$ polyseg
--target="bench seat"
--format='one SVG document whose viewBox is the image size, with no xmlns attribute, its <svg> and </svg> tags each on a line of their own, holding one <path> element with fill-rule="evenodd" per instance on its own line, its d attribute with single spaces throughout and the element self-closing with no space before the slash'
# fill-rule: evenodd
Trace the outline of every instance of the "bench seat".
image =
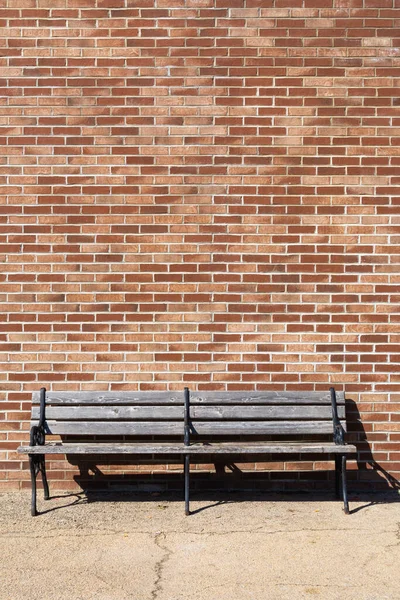
<svg viewBox="0 0 400 600">
<path fill-rule="evenodd" d="M 333 443 L 319 444 L 321 443 L 283 442 L 252 442 L 242 441 L 235 444 L 230 442 L 222 443 L 211 442 L 206 444 L 202 443 L 194 443 L 187 447 L 183 452 L 190 454 L 289 454 L 310 454 L 314 453 L 333 454 L 352 454 L 356 452 L 356 447 L 352 445 L 337 445 Z"/>
<path fill-rule="evenodd" d="M 26 454 L 149 454 L 276 454 L 310 454 L 314 453 L 331 454 L 353 454 L 357 451 L 355 445 L 339 445 L 332 443 L 322 444 L 318 443 L 286 442 L 244 442 L 233 444 L 229 442 L 223 443 L 194 443 L 190 445 L 161 443 L 154 444 L 140 443 L 115 444 L 111 443 L 87 443 L 83 444 L 77 443 L 49 443 L 43 446 L 27 446 L 21 447 L 20 452 Z"/>
<path fill-rule="evenodd" d="M 182 454 L 188 451 L 188 447 L 183 444 L 165 443 L 160 442 L 154 443 L 108 443 L 104 442 L 92 443 L 55 443 L 49 443 L 43 446 L 27 446 L 21 447 L 20 452 L 26 454 L 68 454 L 72 455 L 77 454 L 87 455 L 96 454 L 102 454 L 106 455 L 111 454 L 131 454 L 135 455 L 140 454 Z"/>
</svg>

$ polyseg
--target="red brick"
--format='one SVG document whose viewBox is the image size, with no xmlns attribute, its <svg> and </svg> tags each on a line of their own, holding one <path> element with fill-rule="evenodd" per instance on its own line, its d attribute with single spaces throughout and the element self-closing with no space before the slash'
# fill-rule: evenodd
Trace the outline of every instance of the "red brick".
<svg viewBox="0 0 400 600">
<path fill-rule="evenodd" d="M 128 10 L 122 0 L 109 0 L 107 8 L 76 0 L 67 8 L 35 8 L 30 0 L 0 10 L 3 36 L 1 88 L 6 121 L 0 125 L 0 257 L 2 262 L 0 300 L 0 488 L 28 487 L 26 464 L 14 451 L 22 439 L 27 439 L 31 392 L 43 385 L 57 389 L 181 389 L 184 384 L 202 389 L 327 389 L 332 383 L 347 390 L 351 433 L 367 461 L 369 452 L 395 478 L 400 470 L 398 283 L 400 167 L 396 88 L 392 49 L 399 41 L 389 0 L 340 0 L 247 0 L 219 0 L 214 8 L 206 1 L 192 15 L 183 0 L 174 8 L 165 0 L 158 6 L 147 0 Z M 274 481 L 300 480 L 294 471 L 303 469 L 324 480 L 329 463 L 312 459 L 306 462 L 272 463 Z M 50 476 L 57 489 L 74 489 L 73 470 L 66 460 L 50 463 Z M 358 481 L 374 480 L 367 470 L 360 470 Z M 151 473 L 155 466 L 138 465 L 135 471 Z M 265 468 L 259 461 L 245 465 L 246 469 Z M 72 51 L 67 64 L 62 48 Z"/>
</svg>

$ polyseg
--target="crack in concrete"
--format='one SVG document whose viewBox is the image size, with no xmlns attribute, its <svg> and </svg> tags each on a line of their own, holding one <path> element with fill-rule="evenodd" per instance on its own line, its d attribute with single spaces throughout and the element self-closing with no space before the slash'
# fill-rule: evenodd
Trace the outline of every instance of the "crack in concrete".
<svg viewBox="0 0 400 600">
<path fill-rule="evenodd" d="M 155 545 L 159 548 L 164 552 L 163 556 L 159 559 L 155 565 L 154 569 L 155 573 L 155 579 L 151 593 L 151 600 L 156 600 L 162 590 L 162 585 L 163 571 L 167 562 L 170 558 L 173 553 L 173 550 L 168 548 L 166 545 L 161 543 L 161 539 L 166 539 L 166 532 L 160 532 L 155 535 L 154 540 Z"/>
<path fill-rule="evenodd" d="M 386 545 L 385 548 L 391 548 L 395 547 L 400 546 L 400 522 L 397 522 L 397 527 L 396 531 L 393 532 L 397 541 L 394 542 L 396 543 Z"/>
</svg>

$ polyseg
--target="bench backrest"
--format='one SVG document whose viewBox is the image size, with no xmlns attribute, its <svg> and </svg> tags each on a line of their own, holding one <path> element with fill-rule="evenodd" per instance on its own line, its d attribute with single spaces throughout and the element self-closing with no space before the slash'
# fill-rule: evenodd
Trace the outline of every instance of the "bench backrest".
<svg viewBox="0 0 400 600">
<path fill-rule="evenodd" d="M 46 392 L 43 424 L 46 434 L 67 436 L 184 436 L 185 397 L 189 416 L 188 421 L 190 436 L 269 435 L 333 435 L 333 409 L 331 392 L 191 392 L 187 390 L 180 392 Z M 32 398 L 32 414 L 31 425 L 39 425 L 41 410 L 40 405 L 42 392 L 34 392 Z M 336 410 L 344 431 L 346 427 L 344 393 L 339 391 L 336 395 Z"/>
<path fill-rule="evenodd" d="M 278 436 L 293 435 L 333 435 L 333 412 L 331 392 L 282 392 L 190 392 L 190 433 L 201 436 L 258 435 Z M 345 401 L 344 392 L 336 392 L 337 414 L 345 430 Z"/>
<path fill-rule="evenodd" d="M 77 436 L 179 436 L 183 438 L 184 432 L 183 418 L 184 414 L 184 396 L 183 392 L 45 392 L 45 413 L 44 426 L 46 434 Z M 34 392 L 32 398 L 32 416 L 31 425 L 38 425 L 40 417 L 40 392 Z"/>
</svg>

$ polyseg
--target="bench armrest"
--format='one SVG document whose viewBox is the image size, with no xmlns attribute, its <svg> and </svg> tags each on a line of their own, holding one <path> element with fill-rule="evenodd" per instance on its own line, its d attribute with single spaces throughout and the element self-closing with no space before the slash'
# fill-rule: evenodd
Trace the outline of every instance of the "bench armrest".
<svg viewBox="0 0 400 600">
<path fill-rule="evenodd" d="M 344 430 L 341 424 L 338 416 L 336 395 L 335 388 L 331 386 L 330 390 L 332 407 L 333 425 L 333 441 L 338 445 L 344 445 Z"/>
<path fill-rule="evenodd" d="M 45 416 L 46 394 L 46 388 L 40 388 L 40 412 L 39 421 L 38 425 L 32 425 L 30 432 L 30 446 L 45 445 Z"/>
</svg>

